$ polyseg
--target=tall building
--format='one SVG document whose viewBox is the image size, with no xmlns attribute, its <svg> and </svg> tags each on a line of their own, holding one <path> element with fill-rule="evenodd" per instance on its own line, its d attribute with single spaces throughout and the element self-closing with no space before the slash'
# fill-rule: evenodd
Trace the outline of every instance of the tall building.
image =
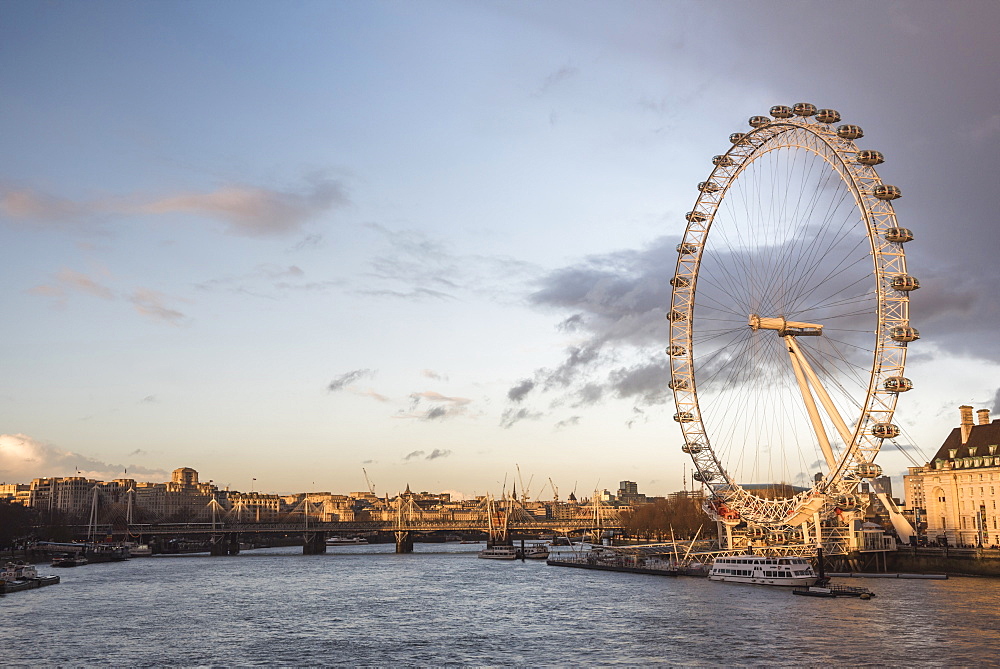
<svg viewBox="0 0 1000 669">
<path fill-rule="evenodd" d="M 908 506 L 928 541 L 968 546 L 1000 545 L 1000 513 L 997 508 L 1000 483 L 1000 419 L 991 421 L 989 409 L 979 409 L 974 423 L 972 406 L 963 405 L 960 409 L 960 423 L 947 437 L 930 462 L 921 467 L 911 467 L 904 479 L 905 494 Z"/>
</svg>

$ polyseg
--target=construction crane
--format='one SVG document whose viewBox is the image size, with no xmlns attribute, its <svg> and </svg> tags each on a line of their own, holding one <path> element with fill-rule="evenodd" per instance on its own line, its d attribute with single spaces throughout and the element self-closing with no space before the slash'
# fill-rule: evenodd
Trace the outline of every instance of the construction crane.
<svg viewBox="0 0 1000 669">
<path fill-rule="evenodd" d="M 375 488 L 373 484 L 368 477 L 366 469 L 363 467 L 363 471 L 369 492 L 374 496 L 372 497 L 377 497 L 375 492 Z"/>
<path fill-rule="evenodd" d="M 553 501 L 557 504 L 559 500 L 558 495 L 558 489 L 555 485 L 550 477 L 548 478 L 553 494 Z"/>
</svg>

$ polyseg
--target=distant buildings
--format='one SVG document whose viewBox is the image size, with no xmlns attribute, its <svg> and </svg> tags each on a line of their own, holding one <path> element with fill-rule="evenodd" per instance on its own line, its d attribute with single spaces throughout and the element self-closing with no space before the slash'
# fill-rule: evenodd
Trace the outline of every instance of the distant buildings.
<svg viewBox="0 0 1000 669">
<path fill-rule="evenodd" d="M 952 430 L 930 462 L 921 467 L 911 467 L 904 479 L 905 493 L 908 509 L 928 541 L 955 545 L 978 546 L 1000 545 L 1000 516 L 997 509 L 998 493 L 1000 482 L 1000 420 L 991 421 L 989 409 L 980 409 L 977 413 L 978 422 L 973 422 L 973 407 L 965 405 L 960 408 L 960 425 Z"/>
</svg>

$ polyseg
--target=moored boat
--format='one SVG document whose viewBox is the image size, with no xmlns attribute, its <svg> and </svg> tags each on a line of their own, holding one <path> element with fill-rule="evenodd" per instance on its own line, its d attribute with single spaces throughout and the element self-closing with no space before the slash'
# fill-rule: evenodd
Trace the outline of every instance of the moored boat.
<svg viewBox="0 0 1000 669">
<path fill-rule="evenodd" d="M 549 556 L 549 548 L 547 544 L 525 544 L 523 551 L 523 556 L 527 559 L 547 559 Z"/>
<path fill-rule="evenodd" d="M 762 585 L 807 587 L 815 585 L 819 578 L 812 566 L 805 558 L 795 557 L 777 557 L 757 555 L 735 555 L 715 558 L 707 578 L 712 581 L 744 583 Z"/>
<path fill-rule="evenodd" d="M 57 555 L 52 558 L 51 566 L 56 567 L 65 568 L 86 565 L 88 562 L 87 558 L 79 554 L 72 554 L 68 553 L 61 555 Z"/>
<path fill-rule="evenodd" d="M 483 559 L 506 560 L 515 560 L 518 556 L 518 551 L 514 546 L 504 545 L 489 546 L 478 553 L 478 557 Z"/>
<path fill-rule="evenodd" d="M 360 537 L 342 538 L 344 537 L 329 537 L 325 542 L 327 546 L 337 546 L 360 545 L 369 545 L 367 539 Z"/>
</svg>

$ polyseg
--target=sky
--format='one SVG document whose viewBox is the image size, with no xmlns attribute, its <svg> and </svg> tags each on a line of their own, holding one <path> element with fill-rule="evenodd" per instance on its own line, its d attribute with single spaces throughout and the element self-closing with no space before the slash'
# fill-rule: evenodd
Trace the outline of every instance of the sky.
<svg viewBox="0 0 1000 669">
<path fill-rule="evenodd" d="M 519 486 L 545 498 L 637 481 L 640 492 L 663 495 L 691 484 L 662 359 L 675 247 L 713 155 L 729 149 L 728 136 L 773 105 L 804 101 L 835 109 L 865 130 L 864 147 L 883 151 L 882 179 L 902 189 L 896 216 L 917 238 L 907 246 L 909 271 L 922 281 L 911 302 L 911 319 L 923 337 L 910 347 L 907 375 L 916 388 L 900 398 L 896 420 L 916 461 L 930 457 L 958 421 L 959 404 L 1000 411 L 1000 331 L 996 156 L 1000 153 L 1000 4 L 990 1 L 919 2 L 355 1 L 64 2 L 4 0 L 0 6 L 0 307 L 6 317 L 0 347 L 0 482 L 27 482 L 35 476 L 73 475 L 164 481 L 176 467 L 192 467 L 217 485 L 270 492 L 366 490 L 365 471 L 379 494 L 410 488 L 468 496 Z M 877 462 L 897 480 L 911 462 L 899 449 L 886 445 Z"/>
</svg>

